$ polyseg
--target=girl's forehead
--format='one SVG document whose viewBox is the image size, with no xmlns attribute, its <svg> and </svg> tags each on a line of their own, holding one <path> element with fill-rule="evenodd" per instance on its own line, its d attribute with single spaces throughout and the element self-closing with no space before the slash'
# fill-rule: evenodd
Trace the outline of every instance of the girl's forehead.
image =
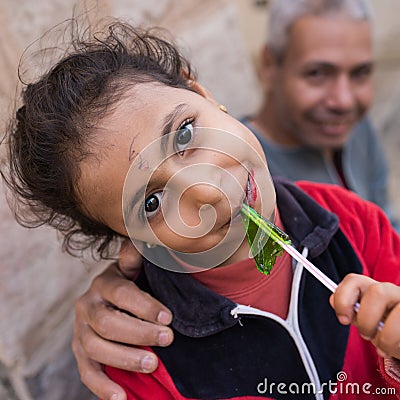
<svg viewBox="0 0 400 400">
<path fill-rule="evenodd" d="M 143 128 L 143 125 L 150 126 L 158 123 L 158 120 L 163 119 L 172 112 L 177 105 L 183 103 L 190 105 L 200 101 L 201 96 L 196 93 L 186 89 L 176 88 L 171 87 L 157 83 L 141 83 L 129 88 L 111 108 L 108 114 L 101 120 L 100 127 L 109 131 L 115 130 L 116 126 L 137 129 Z"/>
<path fill-rule="evenodd" d="M 204 106 L 205 99 L 195 92 L 185 89 L 171 87 L 154 82 L 137 84 L 127 90 L 111 109 L 109 113 L 100 121 L 97 131 L 100 135 L 108 137 L 108 141 L 111 146 L 123 145 L 124 147 L 128 146 L 131 162 L 135 153 L 140 152 L 146 145 L 169 131 L 175 131 L 178 127 L 173 123 L 186 116 Z"/>
<path fill-rule="evenodd" d="M 142 111 L 147 108 L 154 108 L 155 111 L 159 111 L 166 110 L 171 107 L 171 102 L 179 101 L 179 99 L 184 99 L 188 102 L 196 101 L 200 97 L 197 93 L 187 89 L 168 86 L 157 82 L 150 82 L 148 83 L 142 83 L 136 84 L 126 90 L 119 103 L 119 106 L 131 107 L 135 107 L 138 111 Z"/>
</svg>

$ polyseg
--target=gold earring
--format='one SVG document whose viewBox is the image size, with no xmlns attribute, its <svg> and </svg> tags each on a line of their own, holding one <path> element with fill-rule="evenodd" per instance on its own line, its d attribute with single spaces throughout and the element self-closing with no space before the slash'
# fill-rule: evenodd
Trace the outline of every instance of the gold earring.
<svg viewBox="0 0 400 400">
<path fill-rule="evenodd" d="M 151 244 L 147 242 L 146 243 L 146 247 L 149 249 L 157 247 L 156 246 L 155 244 Z"/>
<path fill-rule="evenodd" d="M 223 105 L 221 103 L 219 106 L 219 109 L 225 113 L 229 114 L 228 113 L 227 108 Z"/>
</svg>

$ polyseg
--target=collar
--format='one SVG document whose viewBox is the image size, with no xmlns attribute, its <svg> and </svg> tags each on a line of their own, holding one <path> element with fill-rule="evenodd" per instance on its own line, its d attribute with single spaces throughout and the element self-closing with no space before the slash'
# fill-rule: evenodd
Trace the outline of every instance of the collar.
<svg viewBox="0 0 400 400">
<path fill-rule="evenodd" d="M 174 272 L 161 269 L 144 259 L 144 273 L 151 290 L 156 297 L 171 310 L 174 316 L 172 327 L 185 336 L 194 337 L 204 337 L 219 332 L 236 324 L 237 320 L 231 316 L 230 311 L 237 306 L 234 302 L 210 290 L 188 274 Z M 330 241 L 338 228 L 338 217 L 323 208 L 310 197 L 294 184 L 286 180 L 274 178 L 274 182 L 279 206 L 280 215 L 286 231 L 296 246 L 305 246 L 309 248 L 309 254 L 311 258 L 318 256 L 328 247 Z"/>
<path fill-rule="evenodd" d="M 300 188 L 293 183 L 283 178 L 274 178 L 278 206 L 282 222 L 286 232 L 289 236 L 295 246 L 300 248 L 307 247 L 309 250 L 309 258 L 315 258 L 324 252 L 327 248 L 332 238 L 339 228 L 339 221 L 337 216 L 320 205 Z"/>
</svg>

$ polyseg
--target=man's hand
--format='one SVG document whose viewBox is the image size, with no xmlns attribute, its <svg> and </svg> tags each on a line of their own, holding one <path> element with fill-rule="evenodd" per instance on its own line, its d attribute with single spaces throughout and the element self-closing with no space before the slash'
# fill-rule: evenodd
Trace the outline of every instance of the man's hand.
<svg viewBox="0 0 400 400">
<path fill-rule="evenodd" d="M 121 249 L 119 257 L 119 266 L 115 263 L 111 265 L 101 274 L 94 279 L 88 291 L 77 300 L 75 307 L 74 335 L 72 345 L 82 382 L 94 393 L 104 400 L 126 400 L 125 391 L 117 384 L 111 381 L 103 371 L 103 364 L 127 370 L 142 372 L 152 372 L 157 366 L 157 359 L 154 354 L 131 346 L 167 346 L 173 341 L 173 331 L 166 326 L 171 322 L 172 318 L 171 312 L 159 302 L 146 293 L 142 291 L 129 279 L 139 272 L 141 267 L 141 256 L 127 240 Z"/>
</svg>

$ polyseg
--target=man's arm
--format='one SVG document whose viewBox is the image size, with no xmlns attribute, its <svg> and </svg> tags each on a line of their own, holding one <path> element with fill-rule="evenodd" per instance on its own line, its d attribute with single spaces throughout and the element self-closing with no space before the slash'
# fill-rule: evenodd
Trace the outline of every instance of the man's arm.
<svg viewBox="0 0 400 400">
<path fill-rule="evenodd" d="M 166 307 L 146 293 L 142 291 L 130 280 L 141 268 L 141 256 L 128 241 L 122 247 L 119 257 L 119 262 L 111 265 L 102 273 L 94 279 L 89 289 L 77 301 L 75 307 L 75 317 L 72 347 L 77 363 L 82 382 L 94 393 L 104 400 L 126 400 L 125 391 L 118 385 L 110 380 L 103 371 L 103 364 L 127 370 L 148 373 L 153 371 L 157 366 L 157 359 L 154 354 L 135 347 L 144 345 L 149 346 L 167 346 L 172 342 L 173 338 L 172 330 L 166 326 L 172 321 L 172 314 Z"/>
</svg>

